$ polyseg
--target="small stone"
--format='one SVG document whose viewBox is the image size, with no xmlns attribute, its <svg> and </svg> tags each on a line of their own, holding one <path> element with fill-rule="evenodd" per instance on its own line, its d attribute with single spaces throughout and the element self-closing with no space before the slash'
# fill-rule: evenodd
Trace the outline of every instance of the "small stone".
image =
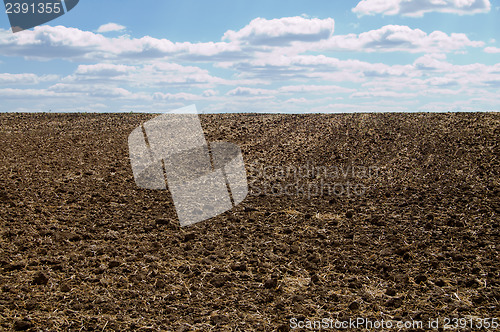
<svg viewBox="0 0 500 332">
<path fill-rule="evenodd" d="M 385 306 L 388 307 L 399 308 L 402 304 L 403 302 L 402 298 L 392 298 L 386 302 Z"/>
<path fill-rule="evenodd" d="M 161 218 L 157 218 L 155 221 L 157 225 L 169 225 L 170 223 L 171 222 L 167 219 Z"/>
<path fill-rule="evenodd" d="M 215 276 L 210 282 L 213 286 L 218 288 L 222 287 L 226 283 L 227 279 L 226 277 L 222 275 L 217 275 L 219 276 Z"/>
<path fill-rule="evenodd" d="M 277 331 L 280 332 L 285 332 L 290 331 L 290 327 L 288 325 L 284 324 L 283 324 L 281 325 L 277 328 Z"/>
<path fill-rule="evenodd" d="M 407 253 L 410 249 L 409 247 L 401 247 L 397 248 L 394 252 L 396 254 L 400 256 L 402 256 Z"/>
<path fill-rule="evenodd" d="M 162 289 L 166 287 L 166 283 L 163 280 L 159 279 L 157 281 L 156 279 L 155 287 L 158 289 Z"/>
<path fill-rule="evenodd" d="M 35 276 L 32 281 L 32 284 L 37 285 L 45 285 L 47 284 L 49 280 L 47 276 L 42 272 L 38 272 Z"/>
<path fill-rule="evenodd" d="M 60 231 L 55 234 L 56 239 L 60 241 L 66 241 L 75 242 L 80 240 L 81 238 L 78 234 L 68 231 Z"/>
<path fill-rule="evenodd" d="M 464 280 L 464 282 L 463 282 L 465 286 L 471 288 L 469 287 L 474 287 L 479 285 L 479 282 L 475 280 L 477 279 L 471 278 L 467 278 L 469 279 Z"/>
<path fill-rule="evenodd" d="M 213 325 L 219 326 L 224 324 L 227 320 L 227 318 L 225 316 L 221 315 L 215 315 L 211 317 L 210 320 Z"/>
<path fill-rule="evenodd" d="M 420 284 L 418 283 L 425 282 L 427 281 L 427 276 L 426 276 L 422 274 L 420 276 L 419 274 L 416 278 L 415 276 L 415 283 Z"/>
<path fill-rule="evenodd" d="M 441 287 L 442 287 L 446 286 L 446 282 L 442 279 L 439 279 L 434 282 L 436 286 Z"/>
<path fill-rule="evenodd" d="M 183 241 L 186 242 L 190 241 L 195 239 L 196 237 L 195 233 L 186 233 L 184 236 L 184 237 Z"/>
<path fill-rule="evenodd" d="M 119 266 L 121 265 L 120 262 L 116 261 L 110 261 L 109 266 L 110 268 L 114 268 Z"/>
<path fill-rule="evenodd" d="M 393 276 L 393 280 L 397 283 L 400 284 L 407 284 L 409 280 L 408 276 L 404 274 L 397 274 Z"/>
<path fill-rule="evenodd" d="M 396 290 L 392 288 L 389 288 L 387 289 L 385 294 L 389 296 L 394 296 L 398 293 L 397 292 Z"/>
<path fill-rule="evenodd" d="M 10 263 L 12 264 L 8 264 L 3 268 L 7 271 L 13 271 L 22 270 L 24 267 L 24 265 L 20 263 Z"/>
<path fill-rule="evenodd" d="M 13 329 L 16 331 L 24 331 L 29 329 L 33 326 L 31 322 L 27 320 L 16 320 L 13 325 Z"/>
<path fill-rule="evenodd" d="M 381 256 L 388 256 L 392 255 L 393 251 L 392 250 L 388 248 L 383 248 L 385 249 L 380 250 L 380 252 L 379 252 Z"/>
<path fill-rule="evenodd" d="M 317 274 L 313 274 L 311 277 L 311 282 L 315 284 L 319 283 L 320 279 Z"/>
<path fill-rule="evenodd" d="M 186 332 L 190 330 L 190 329 L 187 325 L 183 325 L 179 327 L 176 332 Z"/>
<path fill-rule="evenodd" d="M 480 296 L 475 296 L 471 298 L 472 301 L 475 305 L 479 305 L 486 301 L 486 298 L 484 296 L 478 295 Z"/>
<path fill-rule="evenodd" d="M 355 311 L 359 310 L 360 306 L 361 305 L 357 302 L 356 301 L 352 302 L 351 305 L 350 303 L 348 307 L 351 311 Z"/>
<path fill-rule="evenodd" d="M 299 302 L 303 302 L 304 300 L 304 296 L 299 294 L 295 295 L 294 294 L 291 298 L 292 302 L 296 303 Z"/>
<path fill-rule="evenodd" d="M 353 280 L 349 280 L 348 287 L 352 289 L 361 289 L 363 286 L 362 282 L 356 279 L 351 279 Z"/>
<path fill-rule="evenodd" d="M 454 218 L 449 218 L 447 221 L 447 226 L 454 227 L 464 227 L 465 225 L 462 220 L 457 220 Z"/>
<path fill-rule="evenodd" d="M 230 265 L 231 270 L 236 271 L 247 271 L 247 267 L 245 263 L 234 263 Z"/>
<path fill-rule="evenodd" d="M 30 311 L 34 310 L 37 306 L 37 302 L 33 300 L 30 300 L 25 303 L 25 309 L 29 311 Z"/>
<path fill-rule="evenodd" d="M 293 254 L 297 253 L 300 249 L 298 245 L 294 244 L 290 246 L 289 251 L 292 255 Z"/>
<path fill-rule="evenodd" d="M 277 287 L 278 282 L 276 278 L 269 278 L 271 279 L 267 279 L 264 283 L 264 288 L 269 289 L 273 289 Z"/>
<path fill-rule="evenodd" d="M 334 219 L 332 221 L 331 219 L 328 223 L 329 226 L 331 226 L 335 227 L 339 225 L 339 224 L 338 220 Z"/>
<path fill-rule="evenodd" d="M 369 220 L 370 223 L 375 226 L 385 226 L 386 223 L 385 222 L 383 218 L 379 215 L 373 215 Z"/>
<path fill-rule="evenodd" d="M 62 284 L 60 287 L 61 292 L 65 292 L 65 293 L 70 291 L 71 289 L 71 287 L 70 286 L 66 284 Z"/>
</svg>

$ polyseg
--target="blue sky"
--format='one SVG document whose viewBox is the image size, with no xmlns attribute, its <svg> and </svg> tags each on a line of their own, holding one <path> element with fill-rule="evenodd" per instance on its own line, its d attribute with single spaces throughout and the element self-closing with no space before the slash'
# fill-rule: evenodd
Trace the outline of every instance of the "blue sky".
<svg viewBox="0 0 500 332">
<path fill-rule="evenodd" d="M 0 16 L 0 111 L 44 112 L 163 112 L 194 103 L 200 112 L 341 112 L 500 111 L 500 67 L 500 0 L 456 0 L 262 1 L 226 1 L 80 0 L 80 4 L 67 14 L 39 27 L 13 34 L 6 13 Z"/>
</svg>

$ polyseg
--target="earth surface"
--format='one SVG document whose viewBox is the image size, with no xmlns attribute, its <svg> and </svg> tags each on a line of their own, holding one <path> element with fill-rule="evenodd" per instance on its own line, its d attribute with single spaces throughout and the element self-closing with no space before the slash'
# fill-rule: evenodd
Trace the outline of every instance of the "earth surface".
<svg viewBox="0 0 500 332">
<path fill-rule="evenodd" d="M 243 203 L 214 218 L 181 229 L 169 191 L 141 189 L 135 184 L 129 160 L 127 139 L 132 130 L 157 115 L 149 114 L 0 114 L 0 330 L 57 331 L 286 331 L 302 325 L 308 331 L 307 325 L 328 318 L 332 324 L 360 318 L 397 323 L 423 322 L 400 330 L 428 331 L 428 322 L 439 318 L 438 330 L 443 330 L 447 319 L 467 319 L 467 324 L 500 318 L 500 265 L 499 256 L 500 194 L 499 159 L 500 115 L 496 113 L 432 114 L 257 115 L 253 114 L 200 115 L 207 140 L 235 142 L 243 151 L 250 191 Z M 479 327 L 467 325 L 454 330 L 477 331 Z M 368 330 L 367 326 L 350 327 L 342 330 Z M 398 330 L 385 327 L 379 331 Z"/>
</svg>

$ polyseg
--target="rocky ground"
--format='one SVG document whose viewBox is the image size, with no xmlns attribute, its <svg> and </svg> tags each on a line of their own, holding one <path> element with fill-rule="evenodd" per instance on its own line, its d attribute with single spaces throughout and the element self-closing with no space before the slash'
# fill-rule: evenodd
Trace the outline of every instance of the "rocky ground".
<svg viewBox="0 0 500 332">
<path fill-rule="evenodd" d="M 236 143 L 242 149 L 250 185 L 250 194 L 239 206 L 215 218 L 180 229 L 169 192 L 139 189 L 134 182 L 128 158 L 127 136 L 135 128 L 155 114 L 0 114 L 0 330 L 59 331 L 287 331 L 301 323 L 328 318 L 338 322 L 359 318 L 397 322 L 440 320 L 439 327 L 444 328 L 445 319 L 462 318 L 475 324 L 486 318 L 500 319 L 500 292 L 499 231 L 500 195 L 499 158 L 500 117 L 498 113 L 459 114 L 201 115 L 202 125 L 209 141 L 221 140 Z M 430 330 L 417 325 L 403 330 L 416 331 Z M 477 331 L 468 325 L 455 331 Z"/>
</svg>

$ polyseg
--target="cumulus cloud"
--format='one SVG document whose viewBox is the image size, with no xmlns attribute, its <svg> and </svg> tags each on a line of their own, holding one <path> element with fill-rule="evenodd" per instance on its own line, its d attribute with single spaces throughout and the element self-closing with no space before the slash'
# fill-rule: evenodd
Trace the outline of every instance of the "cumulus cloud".
<svg viewBox="0 0 500 332">
<path fill-rule="evenodd" d="M 389 98 L 413 98 L 417 96 L 417 93 L 410 93 L 391 91 L 379 90 L 376 90 L 372 91 L 366 91 L 356 92 L 349 97 L 354 98 L 371 98 L 375 97 L 380 98 L 378 97 Z"/>
<path fill-rule="evenodd" d="M 33 85 L 38 84 L 42 82 L 53 81 L 57 80 L 60 77 L 56 75 L 47 75 L 39 76 L 35 74 L 30 73 L 16 74 L 4 73 L 0 73 L 0 85 Z"/>
<path fill-rule="evenodd" d="M 208 89 L 208 90 L 203 91 L 202 96 L 207 97 L 211 97 L 215 96 L 219 94 L 218 91 L 212 89 Z"/>
<path fill-rule="evenodd" d="M 211 75 L 209 71 L 195 66 L 186 66 L 175 63 L 156 61 L 146 62 L 141 64 L 129 65 L 118 65 L 107 63 L 101 63 L 90 65 L 79 65 L 74 74 L 63 78 L 62 81 L 66 83 L 88 84 L 101 83 L 127 84 L 136 88 L 167 87 L 177 87 L 190 88 L 194 87 L 209 88 L 219 85 L 232 85 L 236 82 Z"/>
<path fill-rule="evenodd" d="M 114 23 L 109 23 L 100 26 L 97 31 L 99 33 L 113 32 L 118 31 L 122 31 L 126 29 L 126 27 L 125 26 Z"/>
<path fill-rule="evenodd" d="M 360 16 L 365 15 L 383 14 L 384 15 L 399 15 L 415 17 L 421 17 L 428 12 L 438 12 L 458 14 L 460 15 L 469 14 L 485 13 L 490 11 L 491 5 L 489 0 L 361 0 L 352 11 Z"/>
<path fill-rule="evenodd" d="M 492 54 L 500 53 L 500 48 L 496 47 L 486 47 L 484 50 L 484 52 Z"/>
<path fill-rule="evenodd" d="M 421 30 L 398 25 L 389 25 L 359 34 L 333 35 L 334 19 L 309 19 L 301 17 L 294 17 L 272 20 L 257 19 L 238 31 L 227 31 L 222 42 L 206 42 L 200 43 L 178 42 L 150 37 L 134 38 L 123 36 L 112 38 L 93 32 L 59 26 L 40 26 L 19 35 L 0 31 L 0 55 L 9 56 L 21 56 L 28 59 L 64 59 L 75 62 L 80 61 L 114 62 L 119 64 L 160 60 L 169 60 L 173 62 L 212 62 L 217 66 L 228 69 L 236 63 L 244 63 L 262 56 L 287 62 L 286 57 L 310 51 L 407 52 L 414 53 L 423 52 L 428 53 L 462 51 L 469 47 L 484 47 L 484 42 L 470 40 L 465 34 L 457 33 L 447 34 L 438 30 L 428 33 Z M 110 74 L 119 68 L 108 69 Z"/>
<path fill-rule="evenodd" d="M 328 40 L 318 44 L 319 48 L 323 49 L 343 51 L 378 52 L 391 52 L 400 51 L 414 53 L 450 52 L 464 49 L 468 47 L 480 47 L 484 46 L 484 42 L 478 41 L 471 41 L 464 33 L 455 33 L 447 34 L 441 31 L 434 31 L 429 34 L 419 29 L 413 29 L 407 26 L 395 25 L 387 25 L 377 29 L 368 31 L 358 35 L 354 34 L 342 35 L 334 36 Z"/>
<path fill-rule="evenodd" d="M 223 40 L 243 42 L 255 45 L 282 46 L 289 45 L 293 42 L 313 42 L 328 38 L 333 34 L 335 21 L 331 18 L 323 19 L 311 19 L 297 16 L 299 17 L 288 17 L 269 20 L 262 18 L 257 18 L 253 20 L 246 26 L 238 31 L 229 30 L 223 35 Z"/>
<path fill-rule="evenodd" d="M 279 88 L 279 92 L 286 93 L 302 93 L 323 94 L 328 94 L 345 93 L 354 92 L 356 89 L 349 88 L 333 85 L 295 85 L 293 86 L 284 86 Z"/>
<path fill-rule="evenodd" d="M 226 93 L 226 95 L 231 96 L 259 96 L 272 94 L 272 91 L 270 90 L 254 88 L 244 87 L 238 87 L 236 88 L 231 90 Z"/>
<path fill-rule="evenodd" d="M 66 94 L 85 95 L 92 97 L 105 98 L 134 98 L 134 94 L 126 89 L 118 87 L 103 85 L 72 84 L 58 83 L 46 89 L 49 91 L 53 92 Z"/>
<path fill-rule="evenodd" d="M 84 75 L 103 76 L 110 77 L 122 75 L 128 72 L 135 70 L 135 67 L 131 66 L 123 65 L 117 65 L 113 64 L 101 63 L 102 64 L 86 65 L 79 65 L 75 73 L 78 75 Z"/>
<path fill-rule="evenodd" d="M 346 88 L 334 85 L 291 85 L 289 86 L 283 86 L 276 89 L 266 89 L 246 87 L 238 87 L 227 92 L 226 96 L 246 97 L 271 96 L 275 97 L 291 95 L 292 94 L 299 95 L 297 94 L 314 95 L 336 94 L 345 93 L 351 93 L 357 91 L 354 89 Z M 290 100 L 301 100 L 304 98 L 291 98 Z"/>
<path fill-rule="evenodd" d="M 60 26 L 39 26 L 31 30 L 27 30 L 20 34 L 14 34 L 4 31 L 0 31 L 0 55 L 9 56 L 20 56 L 33 59 L 66 59 L 72 61 L 105 60 L 121 60 L 136 61 L 152 59 L 160 59 L 170 56 L 177 56 L 186 55 L 201 58 L 239 51 L 239 46 L 222 42 L 194 43 L 187 42 L 175 43 L 166 39 L 159 39 L 148 36 L 140 38 L 132 38 L 128 36 L 122 36 L 114 38 L 110 38 L 103 35 L 77 29 Z"/>
<path fill-rule="evenodd" d="M 167 101 L 174 100 L 184 100 L 188 101 L 197 100 L 201 99 L 203 97 L 194 94 L 188 93 L 174 93 L 176 94 L 169 93 L 165 93 L 157 92 L 153 94 L 153 99 L 156 100 L 169 100 Z"/>
<path fill-rule="evenodd" d="M 129 77 L 132 83 L 142 85 L 170 86 L 174 85 L 181 86 L 185 86 L 212 87 L 217 84 L 223 85 L 226 84 L 230 84 L 228 80 L 211 75 L 209 71 L 196 66 L 186 66 L 175 63 L 156 61 L 155 62 L 146 64 L 137 68 L 137 70 Z"/>
<path fill-rule="evenodd" d="M 241 77 L 273 80 L 277 82 L 284 81 L 309 81 L 312 79 L 334 82 L 362 82 L 368 77 L 399 77 L 412 75 L 412 67 L 408 65 L 388 65 L 381 63 L 373 63 L 357 60 L 341 60 L 337 58 L 329 57 L 322 55 L 298 55 L 280 58 L 264 57 L 248 62 L 235 64 L 234 70 L 239 71 Z"/>
<path fill-rule="evenodd" d="M 50 98 L 57 97 L 56 93 L 52 91 L 49 91 L 45 89 L 22 89 L 6 88 L 4 89 L 0 89 L 0 95 L 3 100 L 16 99 L 20 99 L 25 100 L 31 98 Z"/>
<path fill-rule="evenodd" d="M 86 56 L 90 53 L 112 53 L 112 41 L 101 35 L 88 31 L 84 31 L 74 28 L 68 28 L 60 26 L 53 27 L 49 26 L 37 26 L 33 31 L 27 30 L 20 34 L 0 33 L 0 54 L 6 56 L 21 56 L 27 58 L 50 59 L 59 58 L 81 58 Z"/>
</svg>

